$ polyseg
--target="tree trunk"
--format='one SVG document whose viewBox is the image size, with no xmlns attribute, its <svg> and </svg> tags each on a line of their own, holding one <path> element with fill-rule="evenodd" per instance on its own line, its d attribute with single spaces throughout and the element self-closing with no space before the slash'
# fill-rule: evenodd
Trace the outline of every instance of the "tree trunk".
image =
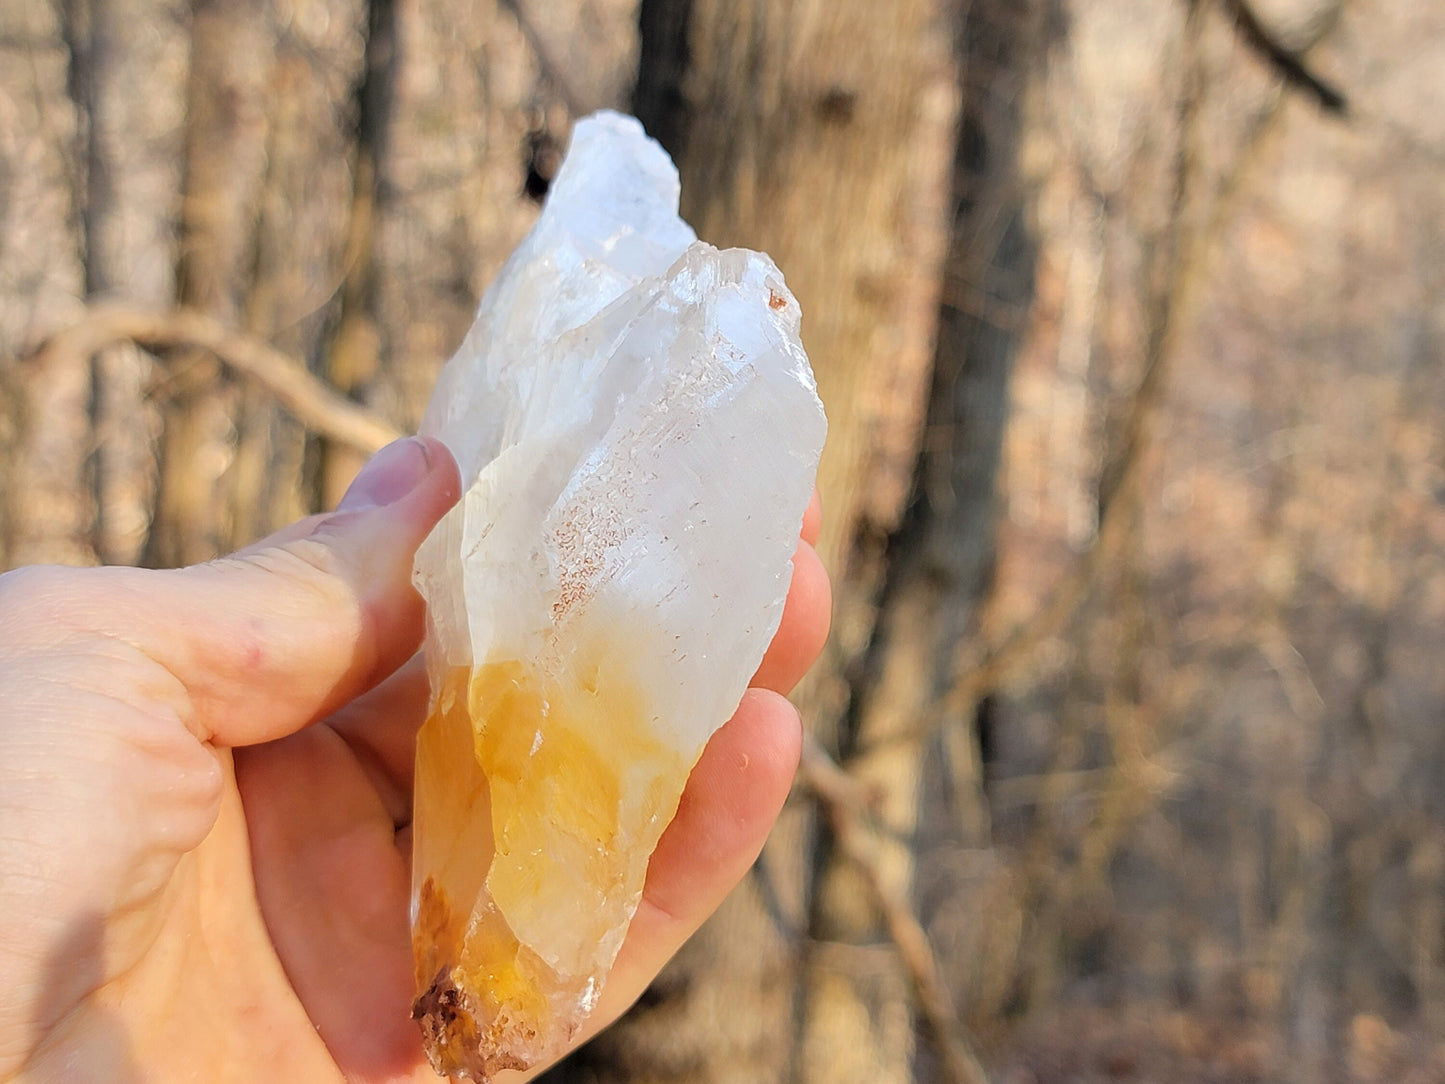
<svg viewBox="0 0 1445 1084">
<path fill-rule="evenodd" d="M 85 179 L 78 151 L 84 140 L 83 118 L 72 95 L 72 55 L 62 3 L 0 4 L 0 251 L 0 280 L 7 300 L 0 308 L 0 358 L 22 357 L 54 328 L 79 315 L 85 277 L 79 211 L 83 204 Z M 66 358 L 42 374 L 5 367 L 3 387 L 9 406 L 0 422 L 0 494 L 5 509 L 3 542 L 7 563 L 54 561 L 85 564 L 94 562 L 93 505 L 88 479 L 90 373 L 87 359 Z"/>
<path fill-rule="evenodd" d="M 226 3 L 213 0 L 194 7 L 186 116 L 185 189 L 180 221 L 179 301 L 232 325 L 238 324 L 244 309 L 246 285 L 255 259 L 254 228 L 264 176 L 270 119 L 268 92 L 275 63 L 276 31 L 263 0 Z M 226 551 L 234 530 L 233 510 L 222 496 L 222 481 L 235 456 L 235 417 L 240 391 L 214 360 L 196 352 L 171 358 L 171 374 L 165 385 L 166 412 L 156 516 L 145 558 L 149 564 L 167 566 L 206 560 Z"/>
<path fill-rule="evenodd" d="M 180 210 L 189 46 L 189 11 L 179 0 L 89 0 L 72 6 L 76 98 L 88 118 L 86 146 L 79 157 L 88 178 L 82 216 L 86 240 L 86 299 L 126 303 L 157 312 L 173 305 L 176 294 L 175 226 Z M 151 523 L 161 419 L 146 393 L 157 374 L 153 356 L 128 343 L 103 351 L 92 362 L 92 421 L 95 540 L 98 556 L 105 563 L 135 564 L 142 554 Z"/>
</svg>

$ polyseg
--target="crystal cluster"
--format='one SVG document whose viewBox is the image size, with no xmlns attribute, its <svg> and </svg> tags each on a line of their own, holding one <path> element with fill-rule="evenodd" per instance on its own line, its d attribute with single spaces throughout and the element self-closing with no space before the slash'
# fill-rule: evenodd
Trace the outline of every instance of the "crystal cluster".
<svg viewBox="0 0 1445 1084">
<path fill-rule="evenodd" d="M 418 995 L 414 1010 L 437 1072 L 485 1081 L 502 1069 L 528 1067 L 558 1055 L 593 1008 L 641 894 L 649 856 L 675 810 L 688 775 L 709 737 L 732 713 L 779 623 L 798 534 L 825 432 L 825 419 L 798 335 L 799 308 L 767 256 L 701 244 L 677 214 L 678 178 L 670 160 L 630 117 L 602 114 L 580 122 L 541 216 L 482 301 L 475 324 L 439 379 L 422 431 L 446 442 L 460 465 L 466 493 L 420 548 L 415 579 L 428 604 L 427 652 L 434 693 L 418 745 L 414 832 L 413 937 Z"/>
</svg>

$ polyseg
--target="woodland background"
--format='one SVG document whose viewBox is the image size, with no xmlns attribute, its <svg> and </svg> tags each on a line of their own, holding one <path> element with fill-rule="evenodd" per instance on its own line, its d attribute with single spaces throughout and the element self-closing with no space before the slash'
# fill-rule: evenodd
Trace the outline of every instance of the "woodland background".
<svg viewBox="0 0 1445 1084">
<path fill-rule="evenodd" d="M 1445 3 L 1421 0 L 0 0 L 0 568 L 32 561 L 178 563 L 209 558 L 334 501 L 368 450 L 416 423 L 437 368 L 460 339 L 480 292 L 533 219 L 574 117 L 604 105 L 634 109 L 681 164 L 685 212 L 706 239 L 771 251 L 796 292 L 832 428 L 820 479 L 828 518 L 821 549 L 837 583 L 835 637 L 800 697 L 813 738 L 795 796 L 755 872 L 623 1024 L 547 1078 L 554 1084 L 889 1084 L 907 1081 L 1445 1081 Z"/>
</svg>

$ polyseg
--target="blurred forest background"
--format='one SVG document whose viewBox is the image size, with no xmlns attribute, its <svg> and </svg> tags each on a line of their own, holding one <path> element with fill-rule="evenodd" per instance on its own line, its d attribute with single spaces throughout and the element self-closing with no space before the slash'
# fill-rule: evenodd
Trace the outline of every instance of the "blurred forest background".
<svg viewBox="0 0 1445 1084">
<path fill-rule="evenodd" d="M 633 109 L 680 162 L 686 214 L 707 240 L 768 249 L 796 292 L 832 428 L 820 480 L 828 516 L 822 551 L 837 583 L 835 636 L 800 698 L 813 737 L 794 798 L 755 872 L 621 1025 L 547 1078 L 554 1084 L 853 1084 L 1099 1081 L 1445 1081 L 1445 3 L 1422 0 L 0 0 L 0 568 L 36 561 L 173 564 L 210 558 L 335 500 L 367 452 L 417 422 L 436 369 L 460 340 L 480 293 L 533 218 L 575 117 L 604 105 Z"/>
</svg>

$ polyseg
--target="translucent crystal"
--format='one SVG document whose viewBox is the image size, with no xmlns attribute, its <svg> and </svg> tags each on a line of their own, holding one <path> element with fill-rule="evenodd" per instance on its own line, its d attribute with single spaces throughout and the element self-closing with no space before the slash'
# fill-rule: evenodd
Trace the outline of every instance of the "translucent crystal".
<svg viewBox="0 0 1445 1084">
<path fill-rule="evenodd" d="M 596 1001 L 642 891 L 648 859 L 709 736 L 731 715 L 780 621 L 800 522 L 809 497 L 826 424 L 798 334 L 799 308 L 767 256 L 701 244 L 677 215 L 678 179 L 669 159 L 632 118 L 602 113 L 579 123 L 544 212 L 482 301 L 474 327 L 441 376 L 422 430 L 445 441 L 458 460 L 467 491 L 417 554 L 416 583 L 427 600 L 432 709 L 419 737 L 414 828 L 413 934 L 420 1019 L 429 1056 L 438 1072 L 479 1079 L 553 1058 L 570 1041 Z"/>
</svg>

